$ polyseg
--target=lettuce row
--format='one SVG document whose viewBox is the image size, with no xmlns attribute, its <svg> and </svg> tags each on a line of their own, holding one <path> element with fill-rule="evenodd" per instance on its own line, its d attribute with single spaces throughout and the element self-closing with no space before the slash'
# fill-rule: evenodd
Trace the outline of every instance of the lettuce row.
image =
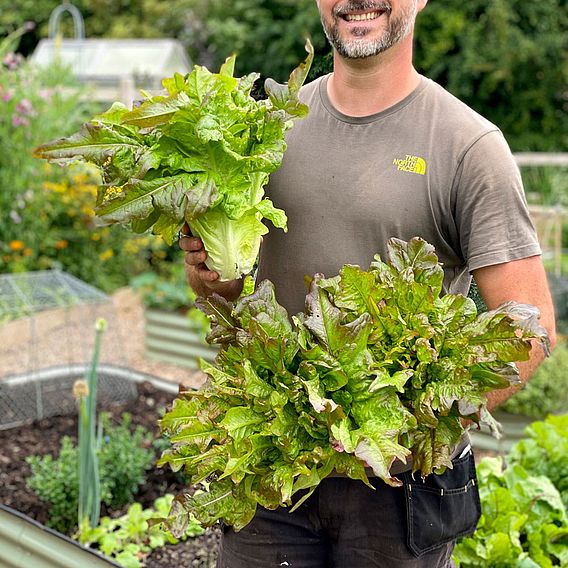
<svg viewBox="0 0 568 568">
<path fill-rule="evenodd" d="M 518 442 L 505 457 L 506 467 L 502 458 L 483 457 L 478 467 L 478 480 L 483 513 L 474 535 L 460 539 L 454 550 L 453 561 L 461 568 L 484 568 L 490 566 L 497 566 L 505 568 L 552 568 L 556 566 L 568 566 L 568 440 L 568 414 L 558 416 L 549 415 L 545 421 L 535 422 L 526 429 L 526 437 Z"/>
<path fill-rule="evenodd" d="M 408 242 L 390 239 L 387 263 L 376 256 L 368 271 L 347 264 L 333 279 L 317 275 L 312 280 L 304 312 L 289 318 L 285 309 L 277 303 L 274 287 L 268 280 L 260 283 L 256 291 L 232 304 L 217 296 L 199 302 L 213 324 L 208 340 L 223 346 L 214 365 L 201 363 L 209 381 L 198 391 L 182 392 L 160 423 L 173 445 L 161 455 L 160 465 L 169 464 L 176 471 L 183 468 L 193 483 L 207 482 L 208 490 L 191 496 L 177 496 L 167 524 L 174 534 L 182 532 L 191 512 L 206 526 L 220 519 L 239 530 L 251 520 L 258 504 L 270 509 L 280 506 L 298 506 L 332 470 L 369 484 L 365 466 L 391 486 L 401 482 L 389 472 L 395 461 L 412 462 L 412 470 L 424 476 L 451 467 L 450 454 L 464 432 L 462 417 L 490 424 L 497 435 L 499 429 L 486 408 L 486 394 L 495 389 L 505 388 L 518 381 L 518 372 L 513 362 L 527 359 L 533 338 L 547 348 L 546 332 L 538 323 L 538 310 L 532 306 L 509 303 L 478 316 L 474 302 L 463 296 L 447 294 L 441 297 L 443 272 L 432 246 L 417 237 Z"/>
<path fill-rule="evenodd" d="M 77 134 L 39 146 L 34 152 L 34 156 L 61 163 L 79 159 L 94 164 L 100 169 L 102 180 L 97 196 L 96 213 L 101 224 L 125 224 L 138 233 L 151 229 L 171 244 L 186 220 L 194 235 L 201 237 L 208 252 L 207 267 L 220 273 L 221 280 L 232 280 L 251 271 L 258 254 L 261 238 L 268 230 L 261 219 L 269 219 L 275 227 L 286 230 L 287 220 L 284 211 L 275 208 L 270 200 L 264 197 L 264 189 L 270 174 L 280 167 L 286 146 L 284 138 L 294 119 L 305 117 L 309 109 L 297 99 L 299 91 L 307 76 L 313 57 L 313 47 L 307 42 L 308 57 L 292 73 L 286 86 L 267 79 L 265 87 L 269 99 L 257 101 L 251 96 L 251 90 L 259 75 L 255 73 L 239 78 L 234 78 L 235 56 L 228 58 L 217 75 L 198 65 L 186 76 L 177 74 L 162 81 L 167 94 L 147 97 L 140 105 L 132 110 L 120 103 L 114 103 L 111 108 L 84 125 Z"/>
</svg>

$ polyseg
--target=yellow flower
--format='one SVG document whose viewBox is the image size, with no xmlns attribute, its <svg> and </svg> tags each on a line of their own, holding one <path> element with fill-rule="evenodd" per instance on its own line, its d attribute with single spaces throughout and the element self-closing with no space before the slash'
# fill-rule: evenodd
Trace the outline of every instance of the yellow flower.
<svg viewBox="0 0 568 568">
<path fill-rule="evenodd" d="M 100 254 L 99 256 L 100 260 L 104 261 L 108 260 L 114 256 L 114 253 L 112 249 L 107 249 L 101 253 Z"/>
<path fill-rule="evenodd" d="M 138 243 L 132 240 L 127 240 L 124 244 L 124 249 L 126 253 L 131 254 L 136 254 L 140 249 Z"/>
<path fill-rule="evenodd" d="M 12 251 L 17 251 L 22 250 L 25 248 L 25 244 L 23 241 L 19 240 L 14 240 L 10 242 L 9 246 Z"/>
<path fill-rule="evenodd" d="M 120 186 L 108 186 L 106 189 L 104 197 L 105 202 L 106 201 L 111 200 L 122 194 L 122 187 Z"/>
<path fill-rule="evenodd" d="M 61 250 L 67 248 L 68 244 L 68 241 L 64 239 L 62 239 L 58 241 L 54 245 L 56 249 Z"/>
</svg>

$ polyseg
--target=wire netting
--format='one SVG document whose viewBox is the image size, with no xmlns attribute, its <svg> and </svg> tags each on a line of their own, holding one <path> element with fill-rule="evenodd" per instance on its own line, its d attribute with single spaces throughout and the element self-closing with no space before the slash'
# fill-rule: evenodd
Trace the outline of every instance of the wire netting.
<svg viewBox="0 0 568 568">
<path fill-rule="evenodd" d="M 123 344 L 119 331 L 117 315 L 111 297 L 71 275 L 58 270 L 18 273 L 0 275 L 0 428 L 8 428 L 36 419 L 73 412 L 76 408 L 71 389 L 75 380 L 84 377 L 89 369 L 94 347 L 96 320 L 103 318 L 107 324 L 102 341 L 98 379 L 98 404 L 127 401 L 136 396 L 136 388 L 133 382 L 113 369 L 125 366 Z"/>
</svg>

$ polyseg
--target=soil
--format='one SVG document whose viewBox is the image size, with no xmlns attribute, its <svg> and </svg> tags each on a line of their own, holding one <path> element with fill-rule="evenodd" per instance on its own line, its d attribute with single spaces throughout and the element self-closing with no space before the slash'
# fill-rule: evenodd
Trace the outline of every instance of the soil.
<svg viewBox="0 0 568 568">
<path fill-rule="evenodd" d="M 49 507 L 37 497 L 33 491 L 26 486 L 25 480 L 31 473 L 25 458 L 31 455 L 58 455 L 61 437 L 68 436 L 76 441 L 77 421 L 76 416 L 56 416 L 8 430 L 0 430 L 0 503 L 15 509 L 44 524 L 49 518 Z M 177 544 L 154 550 L 145 560 L 144 567 L 149 568 L 193 567 L 210 568 L 214 566 L 220 531 L 216 526 L 207 530 L 204 535 Z M 104 408 L 110 415 L 112 420 L 118 423 L 123 412 L 128 412 L 132 417 L 132 427 L 139 424 L 158 435 L 157 427 L 160 411 L 171 404 L 174 395 L 159 390 L 147 382 L 138 385 L 138 398 L 127 403 Z M 168 468 L 154 468 L 148 471 L 145 483 L 140 489 L 135 499 L 145 508 L 150 507 L 157 498 L 167 493 L 176 494 L 184 490 L 179 477 Z M 101 516 L 108 515 L 114 517 L 124 514 L 127 509 L 110 511 L 103 508 Z"/>
</svg>

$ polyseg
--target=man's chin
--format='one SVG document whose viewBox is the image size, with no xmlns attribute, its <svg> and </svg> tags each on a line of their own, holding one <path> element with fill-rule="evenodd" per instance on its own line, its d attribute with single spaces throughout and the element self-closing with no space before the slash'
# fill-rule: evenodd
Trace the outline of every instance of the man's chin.
<svg viewBox="0 0 568 568">
<path fill-rule="evenodd" d="M 341 56 L 346 59 L 362 59 L 378 55 L 388 49 L 385 46 L 376 42 L 362 41 L 355 41 L 345 42 L 335 44 L 334 47 L 339 54 Z"/>
</svg>

